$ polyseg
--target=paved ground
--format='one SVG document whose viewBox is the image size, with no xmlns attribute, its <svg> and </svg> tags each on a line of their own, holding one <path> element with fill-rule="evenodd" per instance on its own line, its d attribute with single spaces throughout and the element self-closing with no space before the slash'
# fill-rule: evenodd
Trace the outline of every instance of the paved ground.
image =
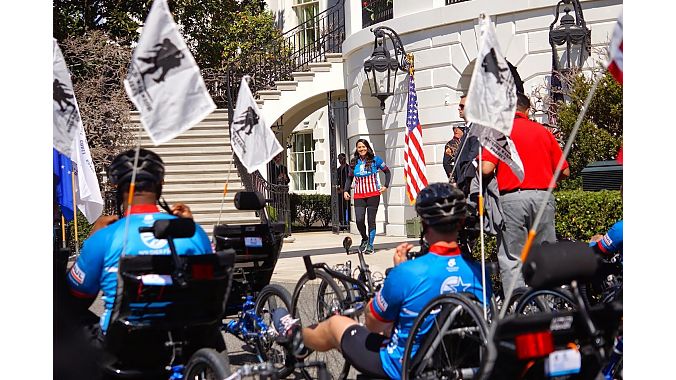
<svg viewBox="0 0 676 380">
<path fill-rule="evenodd" d="M 354 249 L 361 240 L 359 236 L 347 233 L 335 234 L 328 232 L 311 232 L 294 234 L 294 242 L 284 242 L 281 254 L 274 271 L 271 283 L 280 284 L 292 294 L 297 281 L 306 272 L 302 256 L 311 255 L 313 262 L 325 262 L 332 267 L 338 264 L 343 264 L 348 260 L 352 262 L 352 268 L 356 268 L 359 259 L 357 255 L 347 255 L 342 245 L 343 239 L 349 236 L 355 244 Z M 365 256 L 366 261 L 372 271 L 384 274 L 386 269 L 392 266 L 392 256 L 395 248 L 400 242 L 408 241 L 417 246 L 416 240 L 397 237 L 377 236 L 375 240 L 376 254 Z M 256 359 L 249 348 L 240 340 L 230 334 L 224 334 L 232 368 L 234 370 L 247 363 L 255 363 Z M 320 358 L 330 366 L 333 373 L 339 372 L 338 366 L 339 356 L 328 355 Z M 104 309 L 100 297 L 90 308 L 99 316 Z M 301 302 L 310 304 L 309 300 L 304 301 L 306 297 L 301 296 Z M 355 374 L 353 369 L 349 377 L 354 378 Z M 290 377 L 300 377 L 299 373 L 297 372 Z M 309 294 L 314 291 L 308 291 L 303 294 Z"/>
</svg>

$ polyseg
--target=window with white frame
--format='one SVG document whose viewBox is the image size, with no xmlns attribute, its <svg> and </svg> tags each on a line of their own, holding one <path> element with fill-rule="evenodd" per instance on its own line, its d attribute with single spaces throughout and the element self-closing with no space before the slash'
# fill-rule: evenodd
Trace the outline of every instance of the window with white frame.
<svg viewBox="0 0 676 380">
<path fill-rule="evenodd" d="M 294 9 L 298 19 L 298 24 L 300 27 L 298 33 L 299 34 L 297 42 L 301 43 L 299 47 L 311 45 L 315 43 L 319 36 L 318 25 L 311 21 L 319 12 L 319 0 L 295 0 Z"/>
<path fill-rule="evenodd" d="M 314 175 L 316 166 L 314 160 L 315 141 L 311 133 L 298 133 L 293 135 L 292 156 L 293 161 L 291 174 L 294 184 L 294 190 L 299 191 L 315 190 Z"/>
</svg>

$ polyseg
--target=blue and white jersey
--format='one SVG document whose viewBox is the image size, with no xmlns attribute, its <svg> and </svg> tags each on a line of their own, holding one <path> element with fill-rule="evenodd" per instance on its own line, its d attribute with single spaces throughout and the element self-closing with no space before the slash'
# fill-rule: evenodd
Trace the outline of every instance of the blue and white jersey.
<svg viewBox="0 0 676 380">
<path fill-rule="evenodd" d="M 126 218 L 129 218 L 129 225 L 126 250 L 126 255 L 167 255 L 171 254 L 167 240 L 155 238 L 151 232 L 145 233 L 139 233 L 139 227 L 150 227 L 157 220 L 178 218 L 176 216 L 159 212 L 156 205 L 133 205 L 129 215 L 96 232 L 85 241 L 79 256 L 67 275 L 67 280 L 72 294 L 79 297 L 88 298 L 96 297 L 101 290 L 105 308 L 100 320 L 101 327 L 104 333 L 107 329 L 114 303 L 117 286 L 118 261 L 123 250 Z M 196 231 L 194 237 L 188 238 L 176 239 L 174 243 L 179 254 L 203 254 L 212 253 L 212 248 L 208 237 L 200 226 L 196 224 Z"/>
<path fill-rule="evenodd" d="M 394 322 L 393 332 L 386 346 L 381 348 L 380 353 L 384 371 L 392 378 L 401 378 L 402 363 L 405 346 L 415 319 L 425 306 L 434 298 L 442 294 L 467 292 L 473 294 L 481 302 L 483 301 L 481 273 L 480 266 L 473 262 L 466 261 L 461 255 L 458 247 L 439 243 L 431 246 L 429 253 L 414 260 L 404 262 L 392 269 L 388 275 L 381 290 L 375 296 L 371 304 L 371 313 L 382 322 Z M 414 337 L 413 356 L 415 354 L 424 336 L 432 326 L 434 315 L 430 315 L 423 325 L 418 335 Z M 487 278 L 487 297 L 491 296 L 490 278 Z"/>
<path fill-rule="evenodd" d="M 618 253 L 621 254 L 623 253 L 623 220 L 620 220 L 613 225 L 603 237 L 599 242 L 590 242 L 589 245 L 591 247 L 598 246 L 599 250 L 606 254 L 611 255 Z"/>
</svg>

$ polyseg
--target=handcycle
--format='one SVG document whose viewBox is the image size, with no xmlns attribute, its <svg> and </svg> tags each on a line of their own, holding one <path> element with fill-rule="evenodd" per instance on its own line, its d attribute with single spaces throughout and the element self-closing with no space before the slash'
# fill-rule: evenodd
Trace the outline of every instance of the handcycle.
<svg viewBox="0 0 676 380">
<path fill-rule="evenodd" d="M 140 233 L 152 233 L 156 239 L 167 239 L 172 255 L 128 255 L 120 257 L 118 269 L 118 288 L 109 327 L 103 341 L 102 369 L 105 377 L 119 378 L 160 379 L 198 378 L 205 379 L 221 379 L 230 375 L 228 358 L 219 328 L 232 277 L 234 250 L 221 250 L 213 254 L 193 255 L 178 255 L 173 240 L 194 236 L 196 226 L 191 218 L 157 220 L 153 226 L 139 228 Z"/>
<path fill-rule="evenodd" d="M 535 289 L 550 289 L 567 284 L 574 298 L 576 309 L 556 312 L 546 311 L 530 315 L 511 315 L 497 321 L 488 343 L 487 355 L 479 374 L 481 379 L 543 379 L 552 377 L 563 378 L 595 378 L 605 372 L 616 337 L 621 335 L 622 308 L 621 293 L 611 302 L 588 306 L 580 291 L 580 284 L 591 280 L 597 273 L 599 259 L 584 243 L 558 242 L 534 247 L 523 267 L 524 279 Z"/>
<path fill-rule="evenodd" d="M 284 307 L 288 310 L 292 308 L 291 296 L 285 288 L 276 284 L 269 284 L 283 245 L 284 223 L 266 223 L 243 225 L 232 225 L 222 224 L 214 227 L 214 237 L 217 250 L 229 248 L 235 250 L 232 287 L 229 298 L 225 306 L 224 321 L 222 329 L 244 342 L 254 353 L 258 362 L 271 362 L 277 370 L 279 377 L 285 377 L 294 370 L 295 358 L 283 347 L 275 342 L 276 335 L 273 331 L 271 313 L 275 308 Z M 233 201 L 238 210 L 250 210 L 265 213 L 266 201 L 260 192 L 237 192 Z"/>
<path fill-rule="evenodd" d="M 484 352 L 487 333 L 487 327 L 477 300 L 469 294 L 446 294 L 435 299 L 425 307 L 416 320 L 411 331 L 411 336 L 424 335 L 424 339 L 411 339 L 406 347 L 404 361 L 404 370 L 411 373 L 410 378 L 419 378 L 432 375 L 448 375 L 448 373 L 440 371 L 439 365 L 458 375 L 467 376 L 477 372 Z M 342 315 L 356 318 L 363 313 L 365 307 L 377 290 L 368 283 L 331 268 L 325 263 L 312 263 L 310 256 L 303 256 L 306 272 L 299 281 L 294 291 L 293 300 L 294 308 L 292 314 L 306 324 L 318 323 L 334 315 Z M 321 353 L 313 353 L 315 360 L 320 357 L 330 363 L 335 363 L 330 370 L 332 377 L 343 379 L 349 374 L 350 366 L 337 350 Z M 410 252 L 410 259 L 414 259 L 419 253 Z M 349 250 L 349 241 L 344 241 L 345 250 Z M 365 379 L 364 375 L 357 375 L 358 379 Z M 453 352 L 450 357 L 442 352 Z M 340 286 L 335 280 L 346 285 Z M 301 294 L 308 288 L 307 294 Z"/>
</svg>

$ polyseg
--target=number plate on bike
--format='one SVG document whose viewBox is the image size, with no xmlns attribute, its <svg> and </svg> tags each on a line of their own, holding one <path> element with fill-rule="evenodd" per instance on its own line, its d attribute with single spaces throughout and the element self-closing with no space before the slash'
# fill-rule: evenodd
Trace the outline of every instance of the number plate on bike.
<svg viewBox="0 0 676 380">
<path fill-rule="evenodd" d="M 263 246 L 262 239 L 261 237 L 245 237 L 245 246 L 249 248 L 258 248 Z"/>
<path fill-rule="evenodd" d="M 579 373 L 581 366 L 581 356 L 578 350 L 572 349 L 568 349 L 551 352 L 545 362 L 545 374 L 550 377 L 553 377 Z"/>
<path fill-rule="evenodd" d="M 172 285 L 173 282 L 171 276 L 167 275 L 150 274 L 146 274 L 141 276 L 142 284 L 148 286 L 159 286 Z"/>
</svg>

